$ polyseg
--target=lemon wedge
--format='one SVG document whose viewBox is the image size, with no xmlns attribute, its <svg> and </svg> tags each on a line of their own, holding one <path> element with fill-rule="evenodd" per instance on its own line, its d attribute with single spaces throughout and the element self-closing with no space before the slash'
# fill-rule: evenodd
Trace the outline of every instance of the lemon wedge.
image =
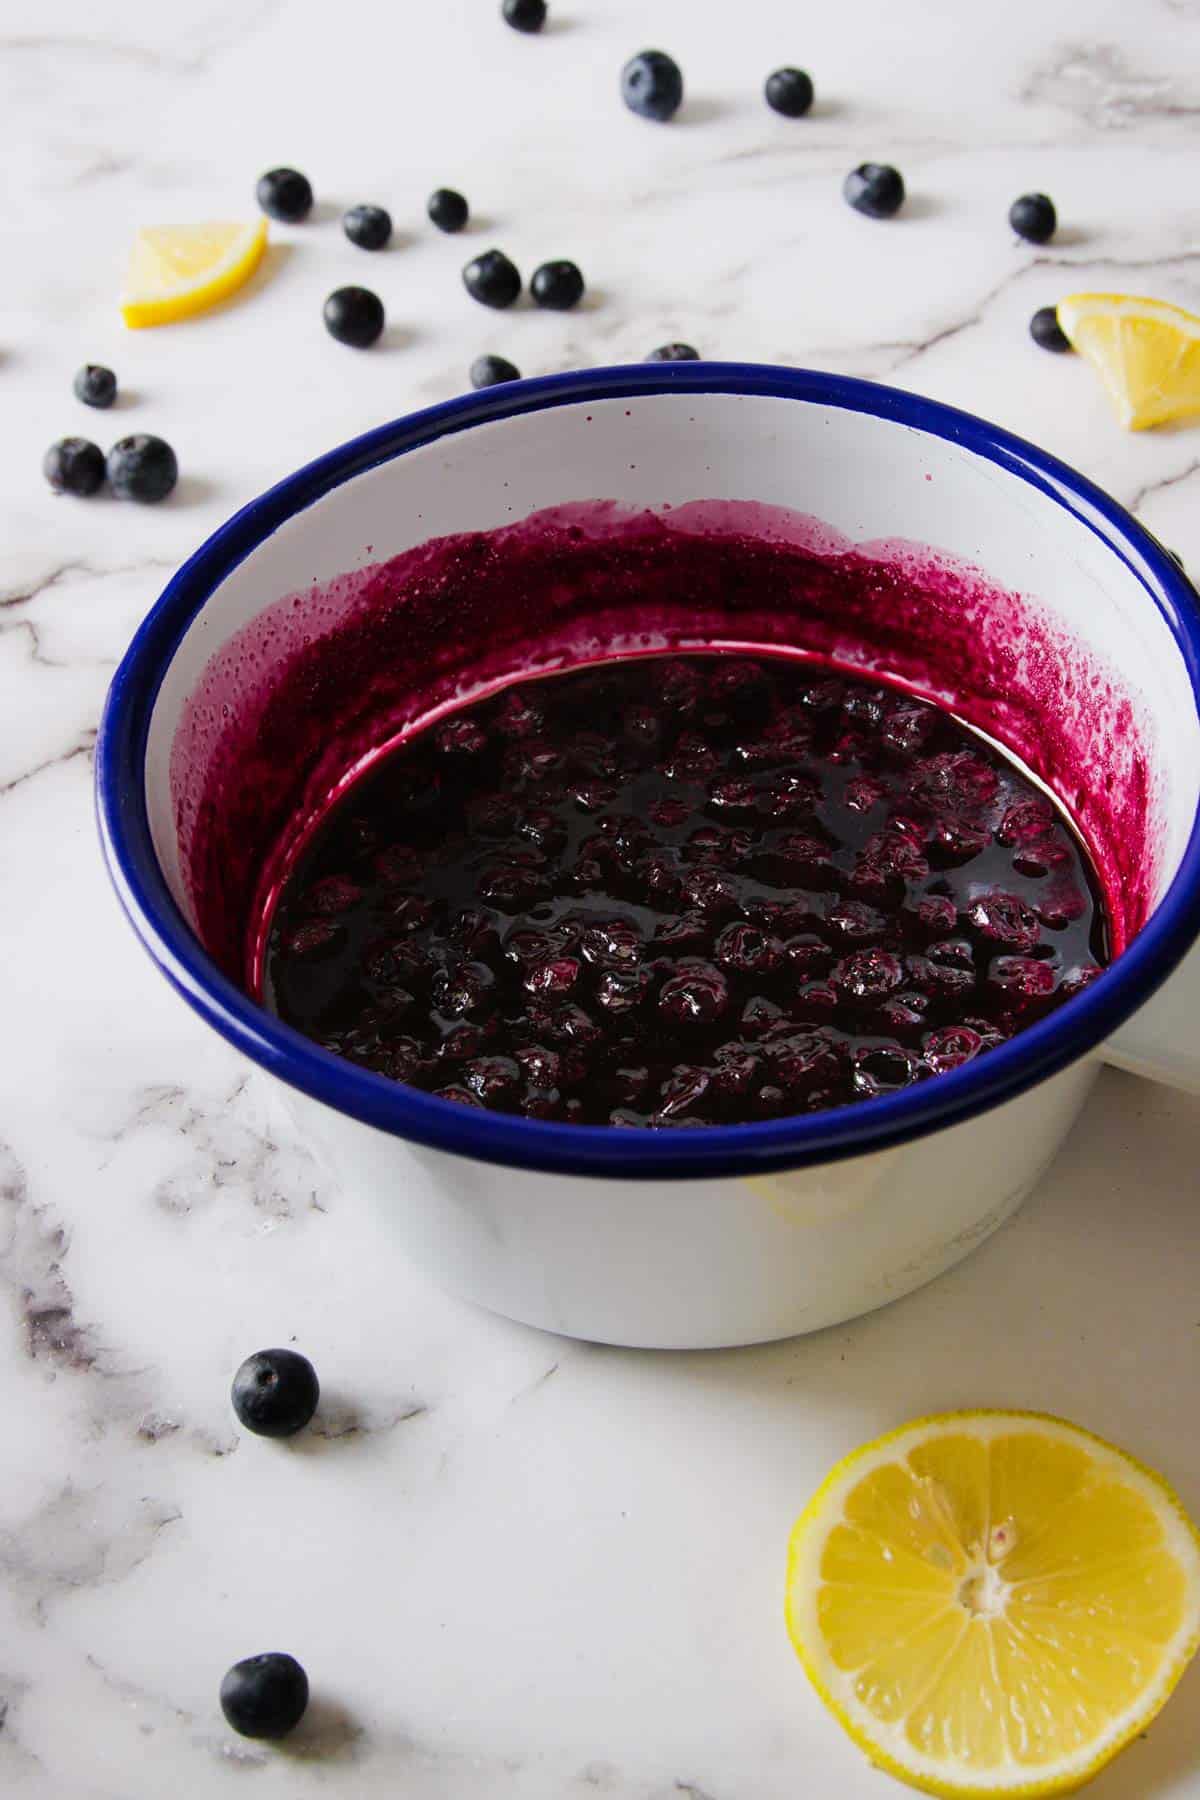
<svg viewBox="0 0 1200 1800">
<path fill-rule="evenodd" d="M 209 308 L 243 285 L 258 266 L 267 242 L 267 220 L 262 217 L 253 223 L 225 222 L 147 227 L 140 230 L 135 238 L 121 301 L 122 316 L 127 327 L 138 328 L 174 322 Z"/>
<path fill-rule="evenodd" d="M 916 1788 L 941 1796 L 1043 1796 L 1072 1791 L 1108 1762 L 1162 1707 L 1196 1648 L 1200 1627 L 1200 1539 L 1167 1484 L 1114 1447 L 1063 1421 L 1029 1413 L 969 1412 L 922 1419 L 860 1449 L 836 1467 L 793 1528 L 785 1608 L 792 1642 L 822 1698 L 870 1759 Z"/>
<path fill-rule="evenodd" d="M 1167 303 L 1141 297 L 1098 293 L 1078 293 L 1057 303 L 1058 322 L 1070 342 L 1098 371 L 1114 403 L 1121 423 L 1131 429 L 1140 429 L 1200 412 L 1200 317 Z"/>
</svg>

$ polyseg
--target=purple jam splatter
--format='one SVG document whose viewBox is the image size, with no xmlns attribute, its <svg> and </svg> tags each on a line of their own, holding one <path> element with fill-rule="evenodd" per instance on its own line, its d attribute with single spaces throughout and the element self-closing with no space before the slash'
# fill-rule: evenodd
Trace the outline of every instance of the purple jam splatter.
<svg viewBox="0 0 1200 1800">
<path fill-rule="evenodd" d="M 188 903 L 200 938 L 225 970 L 255 990 L 261 974 L 262 921 L 306 835 L 345 785 L 408 731 L 510 680 L 618 655 L 713 647 L 789 651 L 863 677 L 878 678 L 945 707 L 1006 746 L 1053 789 L 1088 844 L 1106 899 L 1114 954 L 1140 926 L 1152 905 L 1159 847 L 1143 726 L 1120 677 L 1062 631 L 1038 602 L 1003 590 L 955 560 L 906 543 L 853 545 L 819 522 L 757 503 L 697 502 L 665 512 L 627 512 L 608 501 L 550 509 L 509 527 L 440 539 L 272 604 L 213 656 L 186 708 L 172 750 L 172 790 Z"/>
</svg>

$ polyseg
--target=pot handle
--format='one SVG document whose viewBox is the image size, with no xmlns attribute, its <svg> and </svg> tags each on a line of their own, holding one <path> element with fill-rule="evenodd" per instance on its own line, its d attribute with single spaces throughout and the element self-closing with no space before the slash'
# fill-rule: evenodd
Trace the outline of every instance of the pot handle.
<svg viewBox="0 0 1200 1800">
<path fill-rule="evenodd" d="M 1200 1094 L 1200 944 L 1196 944 L 1164 984 L 1102 1048 L 1103 1059 L 1114 1066 L 1188 1092 Z"/>
</svg>

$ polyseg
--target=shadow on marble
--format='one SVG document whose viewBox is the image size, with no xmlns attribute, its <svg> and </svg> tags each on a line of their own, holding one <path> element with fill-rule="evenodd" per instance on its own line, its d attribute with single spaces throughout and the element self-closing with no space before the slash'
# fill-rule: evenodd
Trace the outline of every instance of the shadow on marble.
<svg viewBox="0 0 1200 1800">
<path fill-rule="evenodd" d="M 672 128 L 684 126 L 707 125 L 726 117 L 735 110 L 729 103 L 708 95 L 703 94 L 694 98 L 686 97 L 684 103 L 671 123 Z"/>
<path fill-rule="evenodd" d="M 907 196 L 903 207 L 897 217 L 900 222 L 914 222 L 939 216 L 947 210 L 946 202 L 941 197 L 921 191 Z"/>
<path fill-rule="evenodd" d="M 424 1403 L 410 1399 L 386 1408 L 365 1403 L 335 1388 L 322 1391 L 318 1410 L 310 1426 L 295 1436 L 279 1442 L 286 1454 L 307 1458 L 365 1445 L 371 1439 L 391 1432 L 399 1426 L 424 1417 L 429 1409 Z"/>
<path fill-rule="evenodd" d="M 595 287 L 588 285 L 580 299 L 572 310 L 577 314 L 594 312 L 613 302 L 611 293 L 602 287 Z"/>
<path fill-rule="evenodd" d="M 219 491 L 218 485 L 205 476 L 185 472 L 180 475 L 177 485 L 166 504 L 173 510 L 181 506 L 186 507 L 205 504 L 217 495 Z"/>
<path fill-rule="evenodd" d="M 317 1693 L 312 1697 L 303 1718 L 293 1733 L 273 1748 L 279 1757 L 299 1761 L 352 1761 L 358 1756 L 366 1732 L 351 1710 L 333 1697 Z"/>
<path fill-rule="evenodd" d="M 420 333 L 410 325 L 398 323 L 388 323 L 372 350 L 385 352 L 408 349 L 419 339 Z"/>
<path fill-rule="evenodd" d="M 1068 224 L 1059 226 L 1049 244 L 1045 247 L 1047 251 L 1074 248 L 1094 241 L 1095 234 L 1080 226 Z"/>
<path fill-rule="evenodd" d="M 835 97 L 831 98 L 818 94 L 804 118 L 814 122 L 844 117 L 849 109 L 843 101 Z"/>
</svg>

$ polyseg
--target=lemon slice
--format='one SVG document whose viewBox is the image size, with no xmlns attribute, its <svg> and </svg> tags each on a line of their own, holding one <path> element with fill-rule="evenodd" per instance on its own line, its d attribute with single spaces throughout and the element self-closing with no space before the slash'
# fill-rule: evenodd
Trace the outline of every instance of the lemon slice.
<svg viewBox="0 0 1200 1800">
<path fill-rule="evenodd" d="M 267 242 L 267 220 L 262 217 L 253 223 L 225 222 L 147 227 L 140 230 L 135 238 L 121 303 L 125 325 L 137 328 L 172 322 L 205 310 L 243 285 L 258 266 Z"/>
<path fill-rule="evenodd" d="M 1071 343 L 1097 369 L 1115 405 L 1121 423 L 1134 430 L 1200 412 L 1200 318 L 1168 303 L 1142 297 L 1080 292 L 1057 303 L 1059 325 Z"/>
<path fill-rule="evenodd" d="M 1117 1449 L 1064 1422 L 1032 1413 L 970 1412 L 922 1419 L 859 1450 L 836 1467 L 795 1525 L 789 1559 L 786 1619 L 793 1643 L 821 1697 L 871 1760 L 915 1787 L 942 1796 L 1041 1796 L 1072 1791 L 1112 1758 L 1161 1708 L 1196 1648 L 1200 1624 L 1200 1539 L 1167 1485 Z"/>
</svg>

